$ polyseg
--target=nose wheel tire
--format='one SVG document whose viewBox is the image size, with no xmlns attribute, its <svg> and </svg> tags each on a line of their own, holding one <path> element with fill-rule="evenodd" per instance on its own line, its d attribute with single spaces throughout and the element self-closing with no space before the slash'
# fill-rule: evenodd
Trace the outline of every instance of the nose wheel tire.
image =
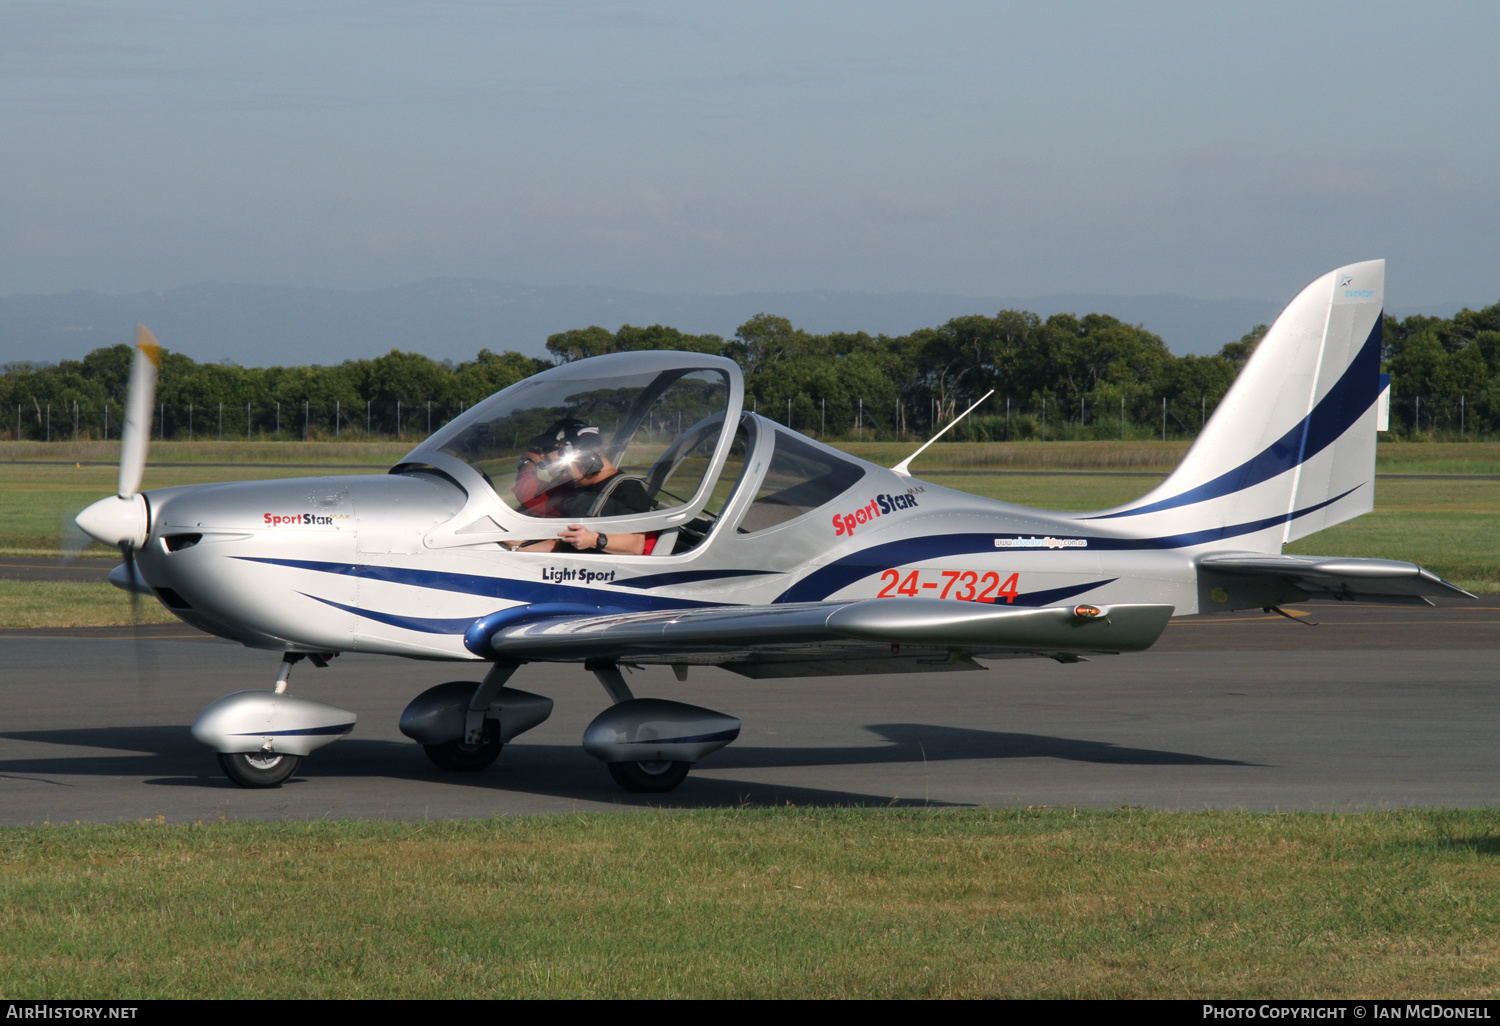
<svg viewBox="0 0 1500 1026">
<path fill-rule="evenodd" d="M 681 784 L 687 776 L 692 764 L 685 761 L 660 761 L 611 762 L 606 765 L 611 776 L 620 787 L 634 793 L 661 793 L 671 791 Z"/>
<path fill-rule="evenodd" d="M 217 757 L 221 767 L 230 780 L 245 788 L 260 789 L 277 787 L 294 774 L 300 762 L 300 756 L 257 752 L 253 753 L 219 753 Z"/>
<path fill-rule="evenodd" d="M 503 747 L 500 737 L 499 722 L 487 719 L 484 730 L 484 740 L 477 744 L 467 744 L 459 739 L 435 745 L 424 745 L 423 749 L 428 758 L 441 769 L 452 771 L 477 771 L 485 769 L 496 761 Z"/>
</svg>

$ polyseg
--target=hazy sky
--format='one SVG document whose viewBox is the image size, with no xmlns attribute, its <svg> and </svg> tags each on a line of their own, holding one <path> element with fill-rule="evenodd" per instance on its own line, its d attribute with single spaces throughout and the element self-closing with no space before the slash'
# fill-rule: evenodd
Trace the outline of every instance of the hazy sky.
<svg viewBox="0 0 1500 1026">
<path fill-rule="evenodd" d="M 205 280 L 369 288 L 452 274 L 534 284 L 605 285 L 665 292 L 904 290 L 1011 296 L 1074 292 L 1286 299 L 1309 279 L 1343 262 L 1386 256 L 1390 305 L 1500 300 L 1500 3 L 1350 3 L 737 3 L 543 2 L 0 2 L 0 293 L 162 289 Z"/>
</svg>

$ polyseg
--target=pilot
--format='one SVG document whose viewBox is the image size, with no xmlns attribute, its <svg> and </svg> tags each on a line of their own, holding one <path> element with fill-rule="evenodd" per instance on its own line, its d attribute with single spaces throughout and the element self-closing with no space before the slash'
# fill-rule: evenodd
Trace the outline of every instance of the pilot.
<svg viewBox="0 0 1500 1026">
<path fill-rule="evenodd" d="M 513 491 L 525 514 L 561 518 L 607 517 L 646 512 L 654 508 L 641 482 L 620 473 L 605 451 L 599 428 L 565 417 L 531 440 L 520 463 Z M 613 554 L 649 554 L 655 536 L 625 533 L 609 534 L 593 531 L 579 524 L 571 524 L 554 539 L 543 539 L 516 546 L 528 552 L 603 552 Z"/>
</svg>

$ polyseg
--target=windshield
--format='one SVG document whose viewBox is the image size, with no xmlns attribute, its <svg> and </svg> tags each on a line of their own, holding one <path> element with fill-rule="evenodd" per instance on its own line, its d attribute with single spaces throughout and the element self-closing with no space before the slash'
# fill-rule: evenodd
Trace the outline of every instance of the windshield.
<svg viewBox="0 0 1500 1026">
<path fill-rule="evenodd" d="M 604 359 L 560 367 L 525 380 L 492 397 L 439 432 L 410 458 L 419 459 L 422 450 L 437 451 L 462 460 L 483 475 L 503 501 L 521 515 L 536 517 L 600 517 L 632 515 L 688 504 L 702 487 L 722 435 L 731 395 L 730 377 L 724 370 L 662 365 L 664 361 Z"/>
</svg>

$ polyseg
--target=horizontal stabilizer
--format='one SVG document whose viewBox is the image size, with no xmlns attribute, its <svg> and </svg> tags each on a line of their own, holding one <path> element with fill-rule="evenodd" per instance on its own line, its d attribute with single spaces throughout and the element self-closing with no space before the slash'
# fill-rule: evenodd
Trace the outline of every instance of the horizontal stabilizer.
<svg viewBox="0 0 1500 1026">
<path fill-rule="evenodd" d="M 1221 553 L 1202 557 L 1197 561 L 1201 570 L 1237 577 L 1257 578 L 1295 588 L 1311 600 L 1371 602 L 1393 604 L 1430 604 L 1431 597 L 1474 598 L 1470 593 L 1447 582 L 1415 564 L 1395 560 L 1250 553 Z M 1302 600 L 1293 595 L 1285 600 Z"/>
<path fill-rule="evenodd" d="M 1068 655 L 1073 653 L 1138 651 L 1149 647 L 1159 637 L 1174 609 L 1167 605 L 1133 605 L 1021 608 L 936 600 L 906 598 L 849 602 L 716 607 L 654 612 L 639 612 L 526 622 L 500 628 L 489 640 L 493 654 L 523 659 L 570 660 L 585 658 L 669 662 L 729 663 L 756 654 L 796 655 L 810 660 L 847 658 L 853 652 L 881 650 L 893 655 L 929 653 Z"/>
</svg>

